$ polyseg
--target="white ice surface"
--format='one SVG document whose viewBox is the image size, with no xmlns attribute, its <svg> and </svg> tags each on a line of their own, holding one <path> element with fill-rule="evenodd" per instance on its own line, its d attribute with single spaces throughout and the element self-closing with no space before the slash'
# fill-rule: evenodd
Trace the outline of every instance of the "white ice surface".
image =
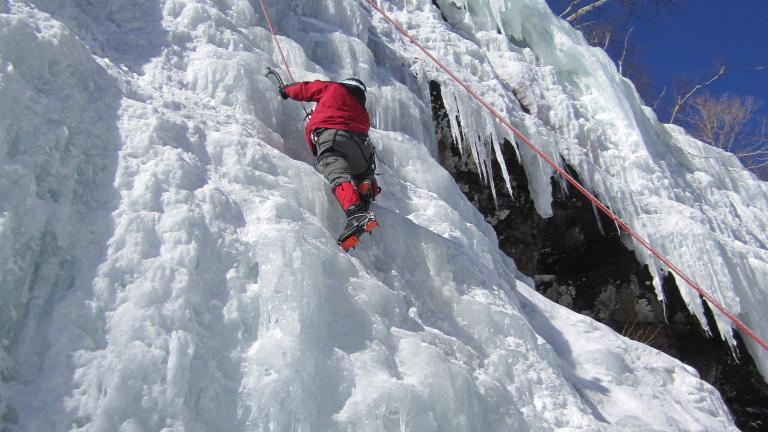
<svg viewBox="0 0 768 432">
<path fill-rule="evenodd" d="M 438 19 L 425 26 L 434 10 L 426 5 L 403 12 L 401 8 L 392 8 L 393 15 L 454 70 L 469 71 L 461 76 L 535 144 L 557 162 L 560 154 L 582 177 L 582 183 L 630 227 L 765 341 L 768 337 L 768 322 L 763 311 L 768 310 L 768 183 L 756 180 L 733 156 L 691 138 L 675 126 L 660 124 L 651 110 L 643 105 L 631 83 L 619 76 L 611 59 L 601 50 L 588 46 L 578 32 L 553 15 L 543 1 L 488 1 L 440 0 L 441 12 L 454 27 L 448 30 Z M 523 144 L 518 146 L 538 212 L 543 216 L 551 215 L 550 169 Z M 465 97 L 457 97 L 461 124 L 473 124 L 488 137 L 499 135 L 511 138 L 511 134 L 488 121 L 476 104 Z M 644 249 L 628 240 L 641 262 L 649 265 L 661 298 L 659 282 L 667 271 Z M 707 327 L 703 307 L 696 292 L 678 278 L 681 294 L 693 313 Z M 764 377 L 768 375 L 768 351 L 742 334 Z M 733 345 L 732 322 L 715 310 L 718 332 Z M 512 95 L 512 90 L 532 113 L 526 116 Z M 433 77 L 448 84 L 449 80 L 431 68 Z M 402 43 L 402 50 L 412 50 Z"/>
<path fill-rule="evenodd" d="M 719 395 L 687 366 L 539 297 L 498 248 L 495 234 L 437 162 L 426 83 L 439 76 L 359 1 L 267 1 L 295 75 L 301 79 L 360 77 L 369 85 L 374 139 L 382 160 L 380 180 L 384 190 L 375 208 L 382 230 L 348 256 L 334 244 L 344 218 L 304 147 L 300 105 L 281 101 L 263 71 L 280 59 L 255 1 L 48 0 L 0 2 L 0 425 L 12 431 L 332 430 L 415 431 L 562 430 L 736 430 Z M 460 66 L 464 75 L 551 154 L 563 153 L 602 195 L 617 192 L 611 207 L 626 202 L 646 229 L 688 227 L 694 201 L 702 230 L 685 230 L 729 249 L 697 254 L 699 260 L 721 260 L 744 277 L 763 278 L 767 268 L 755 227 L 764 222 L 765 193 L 736 166 L 706 174 L 678 151 L 671 161 L 654 160 L 630 131 L 619 145 L 607 137 L 622 115 L 592 101 L 569 82 L 608 79 L 608 64 L 589 79 L 588 68 L 570 68 L 546 44 L 561 37 L 575 45 L 568 59 L 585 64 L 597 57 L 538 2 L 490 2 L 474 19 L 442 6 L 454 27 L 448 26 L 429 2 L 387 2 L 385 6 Z M 506 134 L 440 77 L 463 126 L 473 124 L 481 137 Z M 547 215 L 550 172 L 521 148 L 540 213 Z M 536 118 L 523 115 L 512 95 L 498 91 L 522 76 L 536 99 Z M 529 40 L 530 49 L 519 49 L 482 28 L 498 18 L 517 40 Z M 644 117 L 646 127 L 691 150 L 701 145 Z M 494 149 L 470 135 L 469 148 L 481 163 Z M 638 169 L 608 173 L 611 166 L 634 156 Z M 728 207 L 711 206 L 711 193 L 724 193 L 732 189 Z M 746 294 L 757 308 L 765 293 L 732 290 L 730 300 Z M 629 107 L 637 104 L 627 89 L 609 96 Z M 733 264 L 732 249 L 751 257 L 751 267 Z M 555 132 L 542 118 L 576 122 Z M 652 183 L 643 199 L 627 197 L 631 190 Z M 712 223 L 709 217 L 719 211 L 738 219 Z M 663 182 L 676 187 L 677 195 L 664 195 Z M 579 154 L 577 137 L 593 144 Z M 662 237 L 676 245 L 691 237 Z M 688 170 L 665 180 L 671 168 Z"/>
</svg>

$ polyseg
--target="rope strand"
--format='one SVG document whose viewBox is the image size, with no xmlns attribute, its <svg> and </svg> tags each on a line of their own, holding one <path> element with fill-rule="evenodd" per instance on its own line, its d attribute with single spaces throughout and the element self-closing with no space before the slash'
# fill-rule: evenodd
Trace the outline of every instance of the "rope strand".
<svg viewBox="0 0 768 432">
<path fill-rule="evenodd" d="M 442 63 L 425 48 L 417 42 L 415 38 L 390 17 L 371 0 L 364 0 L 400 33 L 421 51 L 460 86 L 526 145 L 540 157 L 562 177 L 591 202 L 603 213 L 612 220 L 623 231 L 634 239 L 657 259 L 683 280 L 703 298 L 725 316 L 740 330 L 764 349 L 768 351 L 768 344 L 754 333 L 753 331 L 716 301 L 713 297 L 702 289 L 695 281 L 680 270 L 667 258 L 654 248 L 645 240 L 633 231 L 593 195 L 589 192 L 570 175 L 541 150 L 506 120 L 487 102 L 475 93 L 469 86 Z"/>
<path fill-rule="evenodd" d="M 296 82 L 291 71 L 290 67 L 288 63 L 281 45 L 278 38 L 276 29 L 273 24 L 267 8 L 263 0 L 259 0 L 262 9 L 267 23 L 270 30 L 275 44 L 279 52 L 284 66 L 287 72 L 291 82 Z M 307 110 L 304 102 L 301 100 L 301 105 L 306 115 L 305 120 L 309 118 L 310 114 Z"/>
</svg>

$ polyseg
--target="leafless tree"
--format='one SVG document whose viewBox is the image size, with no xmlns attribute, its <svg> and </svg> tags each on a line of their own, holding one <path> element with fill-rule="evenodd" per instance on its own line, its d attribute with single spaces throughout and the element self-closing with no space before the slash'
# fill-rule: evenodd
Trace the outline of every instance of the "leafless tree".
<svg viewBox="0 0 768 432">
<path fill-rule="evenodd" d="M 644 19 L 650 16 L 654 16 L 668 9 L 680 6 L 683 0 L 592 0 L 585 2 L 585 0 L 570 0 L 560 16 L 570 23 L 574 24 L 584 17 L 596 11 L 615 4 L 624 11 L 626 15 Z"/>
<path fill-rule="evenodd" d="M 583 0 L 573 0 L 566 9 L 560 16 L 564 18 L 567 22 L 573 23 L 580 19 L 581 17 L 611 1 L 612 0 L 597 0 L 589 4 L 583 5 Z"/>
<path fill-rule="evenodd" d="M 666 93 L 667 89 L 667 86 L 665 86 L 656 98 L 652 106 L 651 107 L 656 111 L 661 101 L 664 97 Z"/>
<path fill-rule="evenodd" d="M 628 31 L 625 37 L 623 46 L 622 53 L 618 61 L 618 69 L 620 75 L 624 73 L 622 72 L 625 60 L 627 57 L 630 36 L 632 32 L 635 28 L 633 25 Z"/>
<path fill-rule="evenodd" d="M 694 85 L 687 84 L 684 80 L 676 84 L 675 98 L 669 123 L 674 123 L 677 116 L 680 111 L 695 94 L 721 77 L 726 73 L 726 69 L 725 65 L 720 65 L 717 72 L 711 78 L 706 81 L 698 83 Z"/>
<path fill-rule="evenodd" d="M 600 47 L 604 50 L 608 50 L 611 43 L 613 34 L 616 30 L 609 25 L 604 23 L 592 22 L 589 22 L 576 26 L 582 33 L 589 44 L 592 46 Z"/>
<path fill-rule="evenodd" d="M 625 58 L 622 68 L 622 74 L 633 83 L 638 93 L 647 104 L 651 104 L 657 101 L 663 96 L 664 90 L 660 92 L 656 88 L 654 80 L 652 75 L 646 67 L 640 60 L 636 53 L 630 50 L 627 58 Z"/>
<path fill-rule="evenodd" d="M 757 111 L 759 105 L 754 98 L 741 98 L 734 96 L 715 97 L 704 92 L 710 85 L 725 75 L 726 67 L 720 64 L 711 76 L 695 81 L 678 80 L 674 86 L 665 86 L 661 92 L 655 89 L 652 77 L 643 66 L 639 52 L 643 49 L 631 40 L 632 33 L 637 25 L 654 28 L 663 20 L 665 13 L 682 6 L 685 0 L 547 0 L 554 9 L 562 11 L 560 16 L 582 32 L 589 44 L 602 48 L 616 61 L 619 73 L 632 81 L 642 98 L 653 105 L 653 109 L 660 109 L 670 114 L 669 122 L 686 127 L 690 133 L 706 142 L 729 151 L 741 159 L 744 165 L 760 175 L 768 171 L 768 118 L 758 118 Z M 768 70 L 766 65 L 744 67 L 755 70 Z"/>
<path fill-rule="evenodd" d="M 635 44 L 631 39 L 632 34 L 637 26 L 631 26 L 626 32 L 623 39 L 623 45 L 619 46 L 618 42 L 608 47 L 604 48 L 612 58 L 616 59 L 619 74 L 629 79 L 634 85 L 637 91 L 644 100 L 648 103 L 660 97 L 655 88 L 655 84 L 652 75 L 643 63 L 644 46 Z"/>
<path fill-rule="evenodd" d="M 740 96 L 727 94 L 717 97 L 706 91 L 690 98 L 681 117 L 689 132 L 694 136 L 709 144 L 732 153 L 740 159 L 748 169 L 756 170 L 768 165 L 768 117 L 761 117 L 757 115 L 761 103 L 752 96 Z"/>
<path fill-rule="evenodd" d="M 642 98 L 650 103 L 660 98 L 651 75 L 643 65 L 641 59 L 642 46 L 635 43 L 630 39 L 637 25 L 653 28 L 661 22 L 665 13 L 682 5 L 685 0 L 547 0 L 552 9 L 562 11 L 560 15 L 580 31 L 592 46 L 601 47 L 616 61 L 620 74 L 632 81 Z"/>
</svg>

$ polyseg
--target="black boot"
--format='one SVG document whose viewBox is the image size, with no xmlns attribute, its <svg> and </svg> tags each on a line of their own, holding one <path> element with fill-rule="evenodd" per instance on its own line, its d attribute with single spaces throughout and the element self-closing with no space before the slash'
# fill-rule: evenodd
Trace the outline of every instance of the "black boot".
<svg viewBox="0 0 768 432">
<path fill-rule="evenodd" d="M 338 239 L 338 244 L 346 251 L 355 247 L 358 242 L 361 235 L 366 232 L 370 233 L 378 226 L 376 222 L 375 215 L 370 211 L 365 208 L 364 204 L 356 204 L 347 209 L 347 221 L 343 230 Z"/>
</svg>

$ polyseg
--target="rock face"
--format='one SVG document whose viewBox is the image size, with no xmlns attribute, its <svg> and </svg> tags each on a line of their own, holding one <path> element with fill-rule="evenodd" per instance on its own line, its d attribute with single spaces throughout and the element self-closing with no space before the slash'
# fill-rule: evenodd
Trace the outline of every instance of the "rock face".
<svg viewBox="0 0 768 432">
<path fill-rule="evenodd" d="M 505 163 L 512 183 L 512 197 L 508 194 L 498 161 L 494 158 L 493 177 L 497 194 L 495 203 L 490 187 L 482 183 L 469 151 L 462 154 L 453 140 L 439 85 L 433 81 L 430 85 L 434 121 L 441 163 L 454 177 L 462 190 L 495 229 L 499 240 L 500 249 L 512 257 L 521 272 L 533 278 L 537 290 L 551 300 L 605 324 L 627 337 L 654 347 L 697 369 L 701 377 L 718 389 L 731 410 L 738 426 L 745 431 L 755 431 L 768 429 L 768 384 L 763 380 L 750 356 L 740 343 L 738 353 L 732 353 L 719 334 L 707 335 L 680 297 L 674 277 L 670 275 L 663 281 L 664 303 L 660 302 L 654 289 L 649 271 L 623 243 L 623 236 L 614 223 L 592 206 L 590 202 L 576 191 L 563 189 L 553 178 L 553 216 L 545 219 L 538 215 L 534 207 L 524 169 L 515 157 L 514 143 L 504 140 Z M 578 180 L 578 173 L 569 168 L 569 173 Z M 712 322 L 711 313 L 705 304 L 708 319 Z"/>
</svg>

